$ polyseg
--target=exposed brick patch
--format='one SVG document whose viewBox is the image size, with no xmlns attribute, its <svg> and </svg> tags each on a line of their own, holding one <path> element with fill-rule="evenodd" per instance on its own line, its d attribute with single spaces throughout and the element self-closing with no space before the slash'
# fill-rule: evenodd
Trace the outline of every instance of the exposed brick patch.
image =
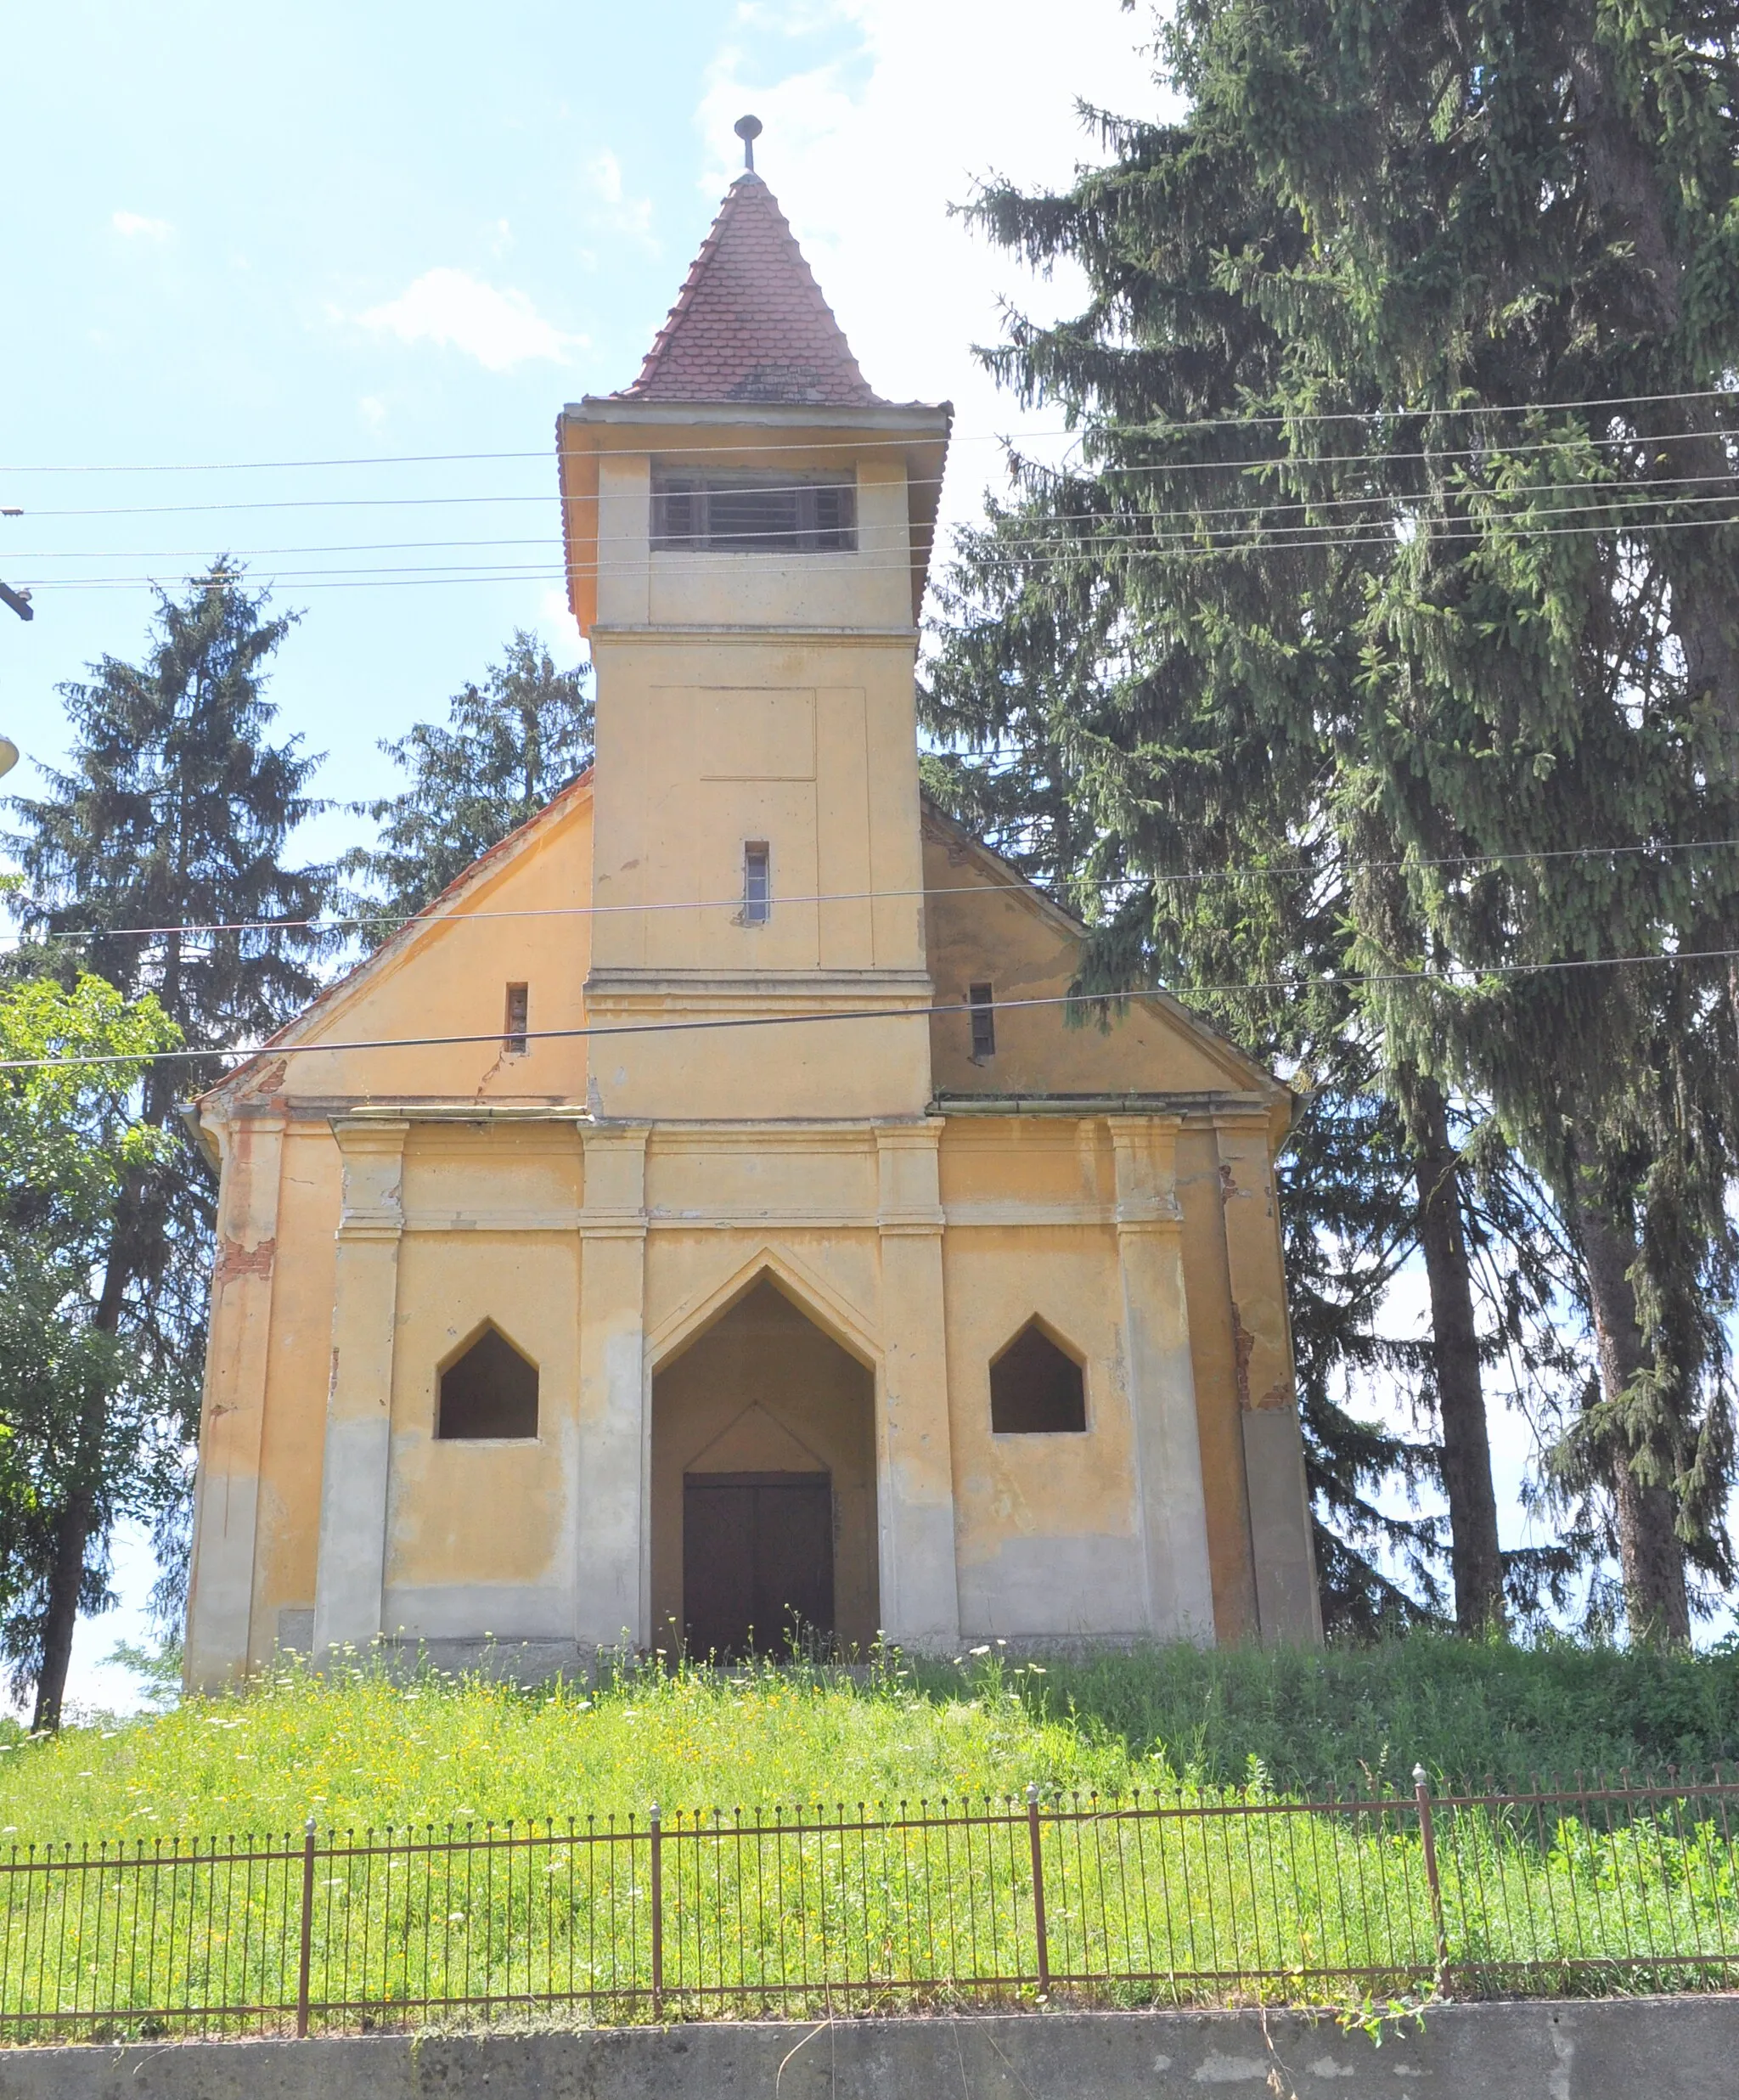
<svg viewBox="0 0 1739 2100">
<path fill-rule="evenodd" d="M 287 1059 L 279 1058 L 272 1061 L 250 1077 L 244 1091 L 246 1097 L 264 1097 L 274 1095 L 282 1085 L 287 1072 Z"/>
<path fill-rule="evenodd" d="M 1243 1325 L 1240 1306 L 1234 1301 L 1231 1308 L 1235 1356 L 1235 1377 L 1240 1410 L 1247 1412 L 1252 1407 L 1249 1370 L 1255 1339 L 1254 1334 Z"/>
<path fill-rule="evenodd" d="M 864 406 L 877 403 L 772 193 L 759 176 L 746 172 L 732 184 L 678 296 L 626 397 L 689 403 L 742 401 Z"/>
<path fill-rule="evenodd" d="M 221 1291 L 228 1282 L 247 1277 L 270 1278 L 275 1261 L 276 1237 L 263 1240 L 251 1248 L 245 1248 L 239 1241 L 226 1237 L 220 1244 L 213 1271 L 213 1291 Z"/>
</svg>

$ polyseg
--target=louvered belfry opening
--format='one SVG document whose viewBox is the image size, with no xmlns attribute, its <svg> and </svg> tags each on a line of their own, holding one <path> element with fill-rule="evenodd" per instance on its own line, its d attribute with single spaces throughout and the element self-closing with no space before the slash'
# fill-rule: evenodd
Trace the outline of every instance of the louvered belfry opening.
<svg viewBox="0 0 1739 2100">
<path fill-rule="evenodd" d="M 800 475 L 792 470 L 707 470 L 656 466 L 652 479 L 652 547 L 656 550 L 682 549 L 745 553 L 846 553 L 856 549 L 856 486 L 836 476 Z"/>
</svg>

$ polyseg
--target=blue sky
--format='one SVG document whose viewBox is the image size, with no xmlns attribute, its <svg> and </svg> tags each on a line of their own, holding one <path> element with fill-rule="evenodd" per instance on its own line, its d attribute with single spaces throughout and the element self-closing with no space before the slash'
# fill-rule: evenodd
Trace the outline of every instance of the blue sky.
<svg viewBox="0 0 1739 2100">
<path fill-rule="evenodd" d="M 283 651 L 274 690 L 285 723 L 327 755 L 324 791 L 349 798 L 387 784 L 377 741 L 436 712 L 518 624 L 541 628 L 569 658 L 578 648 L 549 580 L 388 583 L 307 574 L 317 570 L 543 569 L 556 559 L 553 419 L 563 401 L 629 382 L 740 159 L 731 122 L 750 107 L 767 122 L 760 159 L 875 385 L 895 397 L 955 398 L 963 409 L 948 508 L 968 512 L 998 460 L 993 434 L 1019 421 L 971 364 L 970 342 L 995 335 L 997 287 L 1018 288 L 1016 272 L 946 217 L 984 170 L 1063 179 L 1084 149 L 1072 98 L 1152 101 L 1139 22 L 1110 0 L 1072 0 L 1066 40 L 1055 8 L 1027 0 L 802 0 L 753 7 L 667 0 L 644 8 L 522 0 L 483 12 L 432 0 L 273 9 L 170 1 L 150 8 L 69 1 L 9 13 L 0 115 L 13 180 L 4 251 L 8 324 L 0 335 L 0 501 L 28 515 L 0 521 L 0 577 L 37 584 L 36 622 L 0 627 L 0 725 L 34 758 L 54 759 L 64 733 L 54 687 L 103 651 L 133 654 L 148 622 L 150 576 L 172 581 L 218 550 L 242 553 L 303 619 Z M 368 464 L 214 471 L 25 471 L 338 459 Z M 335 813 L 306 842 L 321 852 L 353 835 L 354 821 Z M 509 453 L 527 457 L 391 465 L 398 454 Z"/>
<path fill-rule="evenodd" d="M 0 356 L 0 504 L 27 513 L 0 522 L 0 577 L 37 586 L 32 624 L 0 613 L 0 727 L 26 754 L 8 786 L 28 793 L 65 749 L 59 685 L 103 654 L 136 655 L 150 618 L 149 578 L 172 584 L 218 551 L 237 553 L 301 615 L 273 681 L 281 726 L 327 756 L 319 786 L 340 802 L 392 785 L 379 742 L 434 716 L 518 625 L 540 629 L 566 662 L 580 648 L 549 578 L 389 583 L 310 571 L 553 566 L 558 529 L 552 431 L 562 402 L 630 381 L 741 158 L 731 123 L 752 108 L 767 125 L 758 158 L 877 390 L 960 407 L 946 515 L 970 516 L 998 466 L 998 433 L 1050 429 L 998 401 L 969 348 L 997 335 L 999 292 L 1055 311 L 1074 288 L 1031 286 L 947 216 L 985 172 L 1061 182 L 1088 152 L 1074 102 L 1153 106 L 1142 21 L 1110 0 L 661 0 L 634 8 L 590 0 L 516 0 L 485 10 L 441 0 L 305 0 L 293 9 L 177 0 L 8 8 L 0 112 L 8 176 Z M 116 1701 L 127 1686 L 99 1663 L 116 1638 L 140 1639 L 149 1557 L 130 1534 L 117 1543 L 123 1609 L 80 1628 L 70 1697 Z M 361 826 L 340 807 L 302 835 L 311 858 L 349 844 Z M 526 456 L 390 464 L 432 453 Z"/>
<path fill-rule="evenodd" d="M 0 502 L 27 515 L 0 521 L 0 577 L 39 585 L 31 625 L 0 612 L 0 725 L 26 752 L 13 785 L 27 792 L 64 748 L 59 685 L 104 652 L 134 656 L 146 634 L 153 576 L 171 584 L 217 552 L 239 553 L 301 617 L 275 674 L 281 726 L 327 756 L 318 785 L 340 802 L 391 786 L 378 741 L 436 716 L 518 625 L 540 629 L 566 662 L 580 651 L 552 577 L 558 533 L 552 428 L 562 402 L 630 381 L 740 160 L 731 122 L 751 108 L 767 125 L 757 155 L 875 386 L 895 398 L 953 399 L 959 412 L 943 517 L 971 517 L 996 473 L 1001 434 L 1050 448 L 1055 417 L 1022 417 L 993 392 L 970 348 L 998 335 L 999 296 L 1045 314 L 1070 307 L 1073 284 L 1035 284 L 947 216 L 987 172 L 1060 182 L 1091 151 L 1074 104 L 1155 110 L 1144 21 L 1111 0 L 657 0 L 647 6 L 515 0 L 486 11 L 441 0 L 304 0 L 295 8 L 62 0 L 8 11 L 0 117 L 10 177 L 3 254 L 6 325 L 0 332 Z M 127 1537 L 116 1563 L 126 1608 L 80 1629 L 71 1696 L 115 1700 L 126 1685 L 98 1663 L 116 1637 L 140 1638 L 149 1556 Z M 1528 1433 L 1512 1416 L 1493 1422 L 1507 1540 L 1522 1535 L 1516 1498 Z M 338 807 L 303 835 L 309 856 L 337 851 L 363 828 Z M 470 578 L 498 566 L 531 573 L 485 581 L 387 580 L 440 565 Z M 1392 1311 L 1410 1326 L 1423 1308 L 1405 1289 Z M 521 454 L 396 464 L 405 454 Z"/>
</svg>

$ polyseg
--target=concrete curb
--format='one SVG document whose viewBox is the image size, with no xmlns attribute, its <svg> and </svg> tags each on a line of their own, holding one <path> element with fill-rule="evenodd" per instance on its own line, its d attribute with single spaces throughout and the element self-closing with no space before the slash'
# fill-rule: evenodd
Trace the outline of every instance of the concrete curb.
<svg viewBox="0 0 1739 2100">
<path fill-rule="evenodd" d="M 1211 2092 L 1258 2100 L 1730 2100 L 1739 2089 L 1739 1996 L 1444 2006 L 1377 2047 L 1363 2034 L 1296 2013 L 1067 2012 L 788 2023 L 718 2022 L 656 2028 L 0 2050 L 0 2100 L 1202 2100 Z"/>
</svg>

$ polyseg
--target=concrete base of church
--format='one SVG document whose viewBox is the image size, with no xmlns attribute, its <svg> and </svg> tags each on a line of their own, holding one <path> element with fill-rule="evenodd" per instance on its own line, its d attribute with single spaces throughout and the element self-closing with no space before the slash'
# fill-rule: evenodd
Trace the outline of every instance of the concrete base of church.
<svg viewBox="0 0 1739 2100">
<path fill-rule="evenodd" d="M 402 1682 L 425 1671 L 533 1686 L 562 1680 L 593 1685 L 616 1669 L 643 1667 L 648 1656 L 629 1647 L 554 1641 L 487 1638 L 414 1641 L 382 1637 L 367 1647 L 315 1654 L 307 1643 L 285 1642 L 275 1661 L 324 1672 L 331 1669 L 379 1669 Z M 988 1654 L 1009 1661 L 1078 1663 L 1110 1653 L 1136 1657 L 1160 1652 L 1150 1635 L 1138 1632 L 1079 1636 L 999 1636 L 982 1630 L 962 1633 L 957 1642 L 904 1644 L 887 1652 L 973 1667 Z M 849 1649 L 812 1665 L 824 1680 L 867 1681 L 877 1667 L 875 1656 Z"/>
</svg>

